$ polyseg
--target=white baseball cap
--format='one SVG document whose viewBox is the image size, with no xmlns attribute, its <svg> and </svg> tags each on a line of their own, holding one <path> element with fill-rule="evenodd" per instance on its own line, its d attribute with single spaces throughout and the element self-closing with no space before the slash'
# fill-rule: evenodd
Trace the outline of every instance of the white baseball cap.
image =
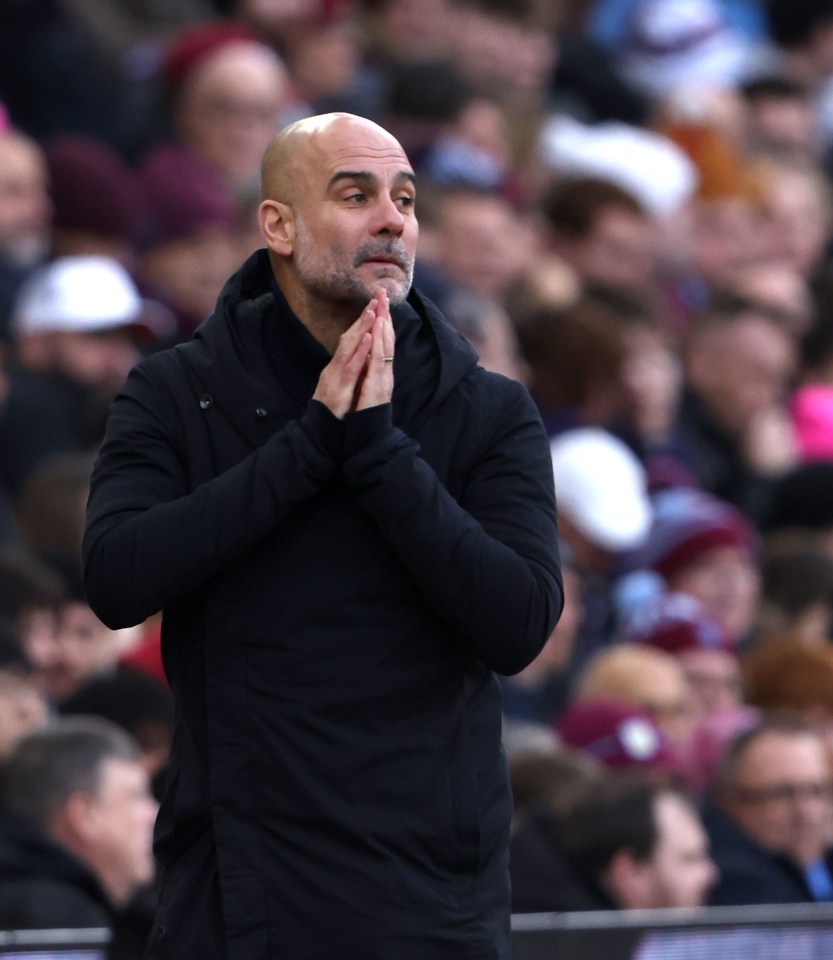
<svg viewBox="0 0 833 960">
<path fill-rule="evenodd" d="M 13 331 L 18 335 L 61 331 L 91 333 L 122 327 L 148 328 L 143 321 L 144 303 L 135 284 L 126 269 L 112 257 L 97 256 L 70 256 L 59 258 L 36 270 L 25 282 L 16 300 L 12 321 Z"/>
<path fill-rule="evenodd" d="M 652 519 L 652 507 L 647 490 L 646 473 L 640 461 L 623 441 L 602 428 L 589 427 L 572 429 L 557 436 L 551 443 L 551 450 L 558 508 L 585 537 L 598 546 L 611 552 L 630 551 L 640 546 L 648 534 Z"/>
</svg>

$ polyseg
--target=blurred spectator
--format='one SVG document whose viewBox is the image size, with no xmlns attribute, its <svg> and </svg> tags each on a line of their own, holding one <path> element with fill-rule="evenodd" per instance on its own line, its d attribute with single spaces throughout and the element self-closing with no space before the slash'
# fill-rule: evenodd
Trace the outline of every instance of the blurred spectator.
<svg viewBox="0 0 833 960">
<path fill-rule="evenodd" d="M 795 462 L 795 446 L 786 405 L 787 392 L 798 361 L 795 339 L 767 314 L 740 306 L 703 314 L 692 323 L 683 348 L 685 386 L 677 428 L 689 465 L 700 485 L 708 492 L 740 508 L 755 524 L 762 522 L 775 479 Z"/>
<path fill-rule="evenodd" d="M 548 228 L 549 249 L 570 265 L 584 281 L 642 291 L 654 278 L 657 265 L 656 233 L 654 224 L 647 211 L 631 192 L 611 181 L 592 177 L 556 177 L 542 196 L 540 203 Z"/>
<path fill-rule="evenodd" d="M 122 655 L 139 637 L 138 627 L 114 631 L 103 624 L 92 611 L 87 602 L 82 583 L 80 552 L 63 550 L 47 551 L 40 558 L 61 576 L 66 588 L 66 594 L 58 605 L 55 631 L 51 644 L 44 643 L 32 657 L 38 678 L 54 704 L 60 704 L 90 679 L 113 673 Z"/>
<path fill-rule="evenodd" d="M 765 6 L 770 34 L 778 51 L 780 72 L 800 86 L 814 108 L 817 128 L 821 134 L 824 146 L 828 147 L 833 140 L 833 122 L 831 77 L 833 72 L 833 10 L 825 0 L 768 0 Z"/>
<path fill-rule="evenodd" d="M 769 258 L 765 261 L 744 266 L 725 278 L 722 291 L 717 291 L 715 298 L 718 302 L 735 300 L 739 306 L 744 306 L 751 312 L 759 312 L 769 315 L 796 339 L 803 337 L 811 327 L 815 305 L 813 292 L 807 277 L 793 264 Z"/>
<path fill-rule="evenodd" d="M 51 196 L 54 210 L 51 240 L 51 256 L 56 257 L 79 255 L 100 255 L 115 258 L 130 271 L 134 269 L 135 248 L 142 209 L 142 198 L 136 172 L 114 149 L 101 141 L 77 135 L 65 135 L 50 139 L 46 148 Z"/>
<path fill-rule="evenodd" d="M 822 738 L 830 760 L 833 765 L 833 648 L 827 643 L 806 644 L 785 636 L 782 643 L 771 641 L 760 648 L 745 655 L 743 661 L 744 682 L 746 701 L 766 714 L 787 713 L 801 718 Z"/>
<path fill-rule="evenodd" d="M 749 36 L 731 24 L 718 0 L 640 0 L 631 11 L 620 50 L 620 62 L 624 77 L 654 100 L 704 88 L 732 89 L 753 72 L 756 65 L 756 50 Z"/>
<path fill-rule="evenodd" d="M 48 254 L 52 210 L 48 189 L 48 173 L 43 150 L 36 141 L 16 130 L 6 127 L 0 129 L 0 340 L 8 340 L 11 314 L 20 285 L 28 272 Z"/>
<path fill-rule="evenodd" d="M 188 152 L 174 146 L 160 146 L 146 159 L 140 171 L 145 210 L 138 247 L 137 277 L 140 286 L 146 294 L 161 303 L 173 315 L 174 327 L 162 341 L 189 339 L 199 324 L 212 312 L 224 282 L 251 251 L 244 246 L 244 226 L 230 191 L 217 171 Z"/>
<path fill-rule="evenodd" d="M 610 647 L 596 652 L 585 665 L 575 680 L 573 697 L 575 701 L 596 699 L 617 701 L 638 708 L 651 718 L 680 758 L 684 757 L 693 732 L 696 716 L 692 690 L 679 660 L 661 648 L 633 643 L 617 643 Z"/>
<path fill-rule="evenodd" d="M 753 156 L 771 157 L 794 161 L 817 162 L 821 159 L 821 146 L 811 102 L 801 84 L 782 75 L 773 74 L 753 78 L 740 85 L 744 106 L 744 121 L 743 138 L 746 150 Z"/>
<path fill-rule="evenodd" d="M 609 777 L 593 785 L 562 815 L 540 813 L 517 828 L 510 843 L 513 910 L 517 912 L 573 911 L 577 910 L 689 908 L 702 907 L 717 876 L 708 849 L 708 841 L 692 798 L 678 787 L 629 774 Z"/>
<path fill-rule="evenodd" d="M 549 750 L 528 750 L 517 754 L 508 761 L 515 811 L 513 824 L 515 828 L 529 816 L 539 810 L 546 810 L 558 814 L 565 813 L 589 787 L 600 782 L 605 768 L 587 753 L 558 744 Z"/>
<path fill-rule="evenodd" d="M 142 764 L 151 780 L 156 798 L 161 800 L 173 734 L 173 707 L 170 692 L 163 684 L 140 672 L 125 668 L 100 676 L 93 676 L 66 698 L 60 705 L 60 712 L 62 716 L 85 715 L 101 717 L 116 724 L 130 734 L 140 747 Z"/>
<path fill-rule="evenodd" d="M 756 642 L 760 643 L 772 638 L 787 637 L 794 641 L 817 645 L 830 643 L 833 638 L 833 557 L 820 546 L 816 546 L 808 536 L 785 534 L 771 538 L 767 543 L 762 565 L 762 592 L 757 615 Z"/>
<path fill-rule="evenodd" d="M 626 343 L 618 313 L 610 304 L 591 296 L 584 296 L 559 308 L 548 304 L 533 308 L 517 320 L 517 331 L 522 353 L 530 369 L 532 394 L 548 432 L 553 435 L 572 428 L 607 428 L 621 415 L 625 399 L 625 383 Z"/>
<path fill-rule="evenodd" d="M 4 620 L 0 620 L 0 761 L 5 761 L 18 740 L 23 736 L 44 726 L 47 721 L 47 703 L 43 693 L 35 681 L 33 667 L 11 628 Z"/>
<path fill-rule="evenodd" d="M 670 592 L 659 596 L 655 602 L 644 604 L 622 628 L 621 638 L 624 645 L 643 644 L 674 656 L 678 661 L 687 680 L 695 716 L 699 718 L 740 708 L 743 702 L 741 668 L 735 646 L 717 622 L 709 618 L 695 598 L 686 594 Z"/>
<path fill-rule="evenodd" d="M 530 0 L 453 0 L 450 4 L 451 17 L 449 27 L 454 40 L 454 55 L 465 75 L 479 91 L 495 94 L 519 110 L 526 107 L 538 108 L 546 102 L 550 78 L 555 65 L 557 53 L 555 35 L 557 8 Z"/>
<path fill-rule="evenodd" d="M 427 60 L 437 60 L 449 54 L 455 35 L 452 28 L 451 9 L 451 0 L 364 0 L 359 5 L 363 12 L 374 59 L 381 57 L 388 61 L 391 57 L 400 62 Z M 259 0 L 243 0 L 254 4 Z"/>
<path fill-rule="evenodd" d="M 453 288 L 441 305 L 444 314 L 455 328 L 468 340 L 478 354 L 480 365 L 486 369 L 507 376 L 527 386 L 530 378 L 529 368 L 522 355 L 514 326 L 506 311 L 499 301 L 475 293 L 463 287 Z"/>
<path fill-rule="evenodd" d="M 43 267 L 31 276 L 17 299 L 14 316 L 14 365 L 8 370 L 9 392 L 0 416 L 0 476 L 13 502 L 33 469 L 49 455 L 70 451 L 93 452 L 101 440 L 110 402 L 140 354 L 136 338 L 147 338 L 148 330 L 143 321 L 143 305 L 133 281 L 121 265 L 108 257 L 64 257 Z"/>
<path fill-rule="evenodd" d="M 606 697 L 577 696 L 572 699 L 561 717 L 556 721 L 555 728 L 561 742 L 568 747 L 588 755 L 605 767 L 618 772 L 635 768 L 653 771 L 663 780 L 669 775 L 679 776 L 679 761 L 673 746 L 658 725 L 643 708 L 623 700 Z"/>
<path fill-rule="evenodd" d="M 170 117 L 175 141 L 221 175 L 240 202 L 259 192 L 260 163 L 266 147 L 282 125 L 290 105 L 290 88 L 286 68 L 278 54 L 242 24 L 219 20 L 188 26 L 171 38 L 164 55 L 163 72 L 169 85 Z"/>
<path fill-rule="evenodd" d="M 47 457 L 32 471 L 25 483 L 16 504 L 15 518 L 17 529 L 23 544 L 32 554 L 42 554 L 47 551 L 63 550 L 70 552 L 80 552 L 90 475 L 95 458 L 93 453 L 70 452 Z"/>
<path fill-rule="evenodd" d="M 821 738 L 802 722 L 781 719 L 766 719 L 732 739 L 721 758 L 713 790 L 714 804 L 707 809 L 705 820 L 720 877 L 709 900 L 713 905 L 804 902 L 833 899 L 833 876 L 830 872 L 830 843 L 833 824 L 833 784 L 829 762 Z"/>
<path fill-rule="evenodd" d="M 615 629 L 614 610 L 611 591 L 617 578 L 622 572 L 626 556 L 641 546 L 651 526 L 652 507 L 647 492 L 645 471 L 637 458 L 622 441 L 601 428 L 581 428 L 565 431 L 553 440 L 551 447 L 556 490 L 559 507 L 559 532 L 570 552 L 573 564 L 583 580 L 581 621 L 570 661 L 571 672 L 579 668 L 593 651 L 611 642 Z"/>
<path fill-rule="evenodd" d="M 6 547 L 0 551 L 0 619 L 8 623 L 37 674 L 37 665 L 45 657 L 49 656 L 55 642 L 58 611 L 67 594 L 67 588 L 61 575 L 51 567 L 21 547 Z"/>
<path fill-rule="evenodd" d="M 760 589 L 760 573 L 758 565 L 758 541 L 753 529 L 738 511 L 726 503 L 697 490 L 677 489 L 657 494 L 653 499 L 654 519 L 653 524 L 642 549 L 633 559 L 637 585 L 644 570 L 660 578 L 660 585 L 646 591 L 649 600 L 656 598 L 656 589 L 685 594 L 699 602 L 705 615 L 717 623 L 730 643 L 736 646 L 747 638 L 752 628 Z"/>
<path fill-rule="evenodd" d="M 763 192 L 762 209 L 766 220 L 763 226 L 772 238 L 767 260 L 793 268 L 806 278 L 811 279 L 820 273 L 824 265 L 833 217 L 833 194 L 829 180 L 820 168 L 802 161 L 776 160 L 772 159 L 759 164 L 759 175 Z"/>
<path fill-rule="evenodd" d="M 530 226 L 520 218 L 507 198 L 493 191 L 483 191 L 468 187 L 452 187 L 438 193 L 435 204 L 432 245 L 424 255 L 451 280 L 485 296 L 500 298 L 531 258 L 536 249 L 536 241 Z"/>
<path fill-rule="evenodd" d="M 598 428 L 567 430 L 555 438 L 551 445 L 556 488 L 559 501 L 559 523 L 561 535 L 569 546 L 578 569 L 584 573 L 604 573 L 610 570 L 618 555 L 640 547 L 650 530 L 652 510 L 646 489 L 644 472 L 639 462 L 624 443 L 606 431 Z"/>
<path fill-rule="evenodd" d="M 148 791 L 147 775 L 141 765 L 137 746 L 121 729 L 99 718 L 62 719 L 20 740 L 6 764 L 2 796 L 2 873 L 5 880 L 0 888 L 0 926 L 7 930 L 110 927 L 117 912 L 126 906 L 136 893 L 154 880 L 155 868 L 151 847 L 156 805 Z"/>
</svg>

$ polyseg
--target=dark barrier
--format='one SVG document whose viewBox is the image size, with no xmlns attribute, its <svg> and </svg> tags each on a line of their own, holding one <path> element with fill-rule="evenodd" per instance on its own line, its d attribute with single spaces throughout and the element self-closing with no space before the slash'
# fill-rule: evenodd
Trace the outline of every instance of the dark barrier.
<svg viewBox="0 0 833 960">
<path fill-rule="evenodd" d="M 512 917 L 514 960 L 833 960 L 833 907 L 832 903 L 705 908 L 701 910 L 614 911 L 552 914 L 518 914 Z"/>
</svg>

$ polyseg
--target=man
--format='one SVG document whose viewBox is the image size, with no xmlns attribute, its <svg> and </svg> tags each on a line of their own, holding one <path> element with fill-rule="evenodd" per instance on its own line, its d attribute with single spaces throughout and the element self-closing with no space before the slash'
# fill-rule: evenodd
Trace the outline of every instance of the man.
<svg viewBox="0 0 833 960">
<path fill-rule="evenodd" d="M 140 329 L 146 341 L 150 332 L 145 323 L 145 307 L 130 276 L 121 264 L 105 255 L 78 256 L 55 259 L 30 275 L 16 300 L 12 321 L 13 331 L 12 363 L 8 371 L 8 394 L 0 416 L 0 448 L 7 452 L 0 463 L 0 478 L 14 503 L 33 470 L 51 455 L 72 451 L 93 452 L 101 441 L 110 402 L 129 369 L 141 357 L 136 336 Z"/>
<path fill-rule="evenodd" d="M 676 424 L 678 443 L 701 488 L 741 509 L 756 524 L 765 516 L 776 478 L 792 465 L 792 448 L 785 402 L 796 366 L 796 342 L 791 332 L 764 313 L 730 305 L 693 319 L 683 347 L 685 386 Z"/>
<path fill-rule="evenodd" d="M 513 908 L 518 912 L 566 911 L 612 909 L 696 908 L 703 905 L 716 875 L 708 850 L 708 842 L 692 798 L 676 787 L 645 775 L 616 773 L 595 784 L 565 813 L 557 815 L 547 812 L 530 817 L 512 836 Z"/>
<path fill-rule="evenodd" d="M 152 829 L 157 807 L 149 792 L 147 775 L 141 764 L 139 750 L 130 737 L 108 721 L 81 717 L 58 721 L 19 740 L 4 768 L 3 811 L 5 817 L 0 828 L 0 925 L 3 929 L 68 928 L 110 926 L 118 912 L 154 879 L 155 867 L 152 852 Z"/>
<path fill-rule="evenodd" d="M 737 736 L 726 748 L 718 768 L 714 792 L 714 805 L 705 816 L 721 878 L 712 892 L 712 904 L 790 903 L 833 900 L 833 882 L 829 857 L 831 830 L 833 823 L 833 782 L 822 738 L 803 722 L 780 719 L 765 719 Z"/>
<path fill-rule="evenodd" d="M 165 870 L 151 956 L 255 960 L 343 958 L 509 957 L 507 843 L 512 804 L 500 751 L 501 709 L 495 672 L 517 672 L 535 657 L 550 633 L 562 602 L 548 444 L 533 404 L 520 384 L 480 369 L 469 347 L 409 286 L 417 236 L 412 169 L 399 143 L 372 122 L 342 113 L 300 120 L 280 133 L 264 155 L 260 224 L 266 243 L 226 285 L 216 311 L 189 343 L 155 354 L 135 369 L 116 402 L 92 483 L 84 550 L 88 599 L 110 626 L 134 624 L 164 607 L 162 650 L 178 717 L 156 848 Z"/>
</svg>

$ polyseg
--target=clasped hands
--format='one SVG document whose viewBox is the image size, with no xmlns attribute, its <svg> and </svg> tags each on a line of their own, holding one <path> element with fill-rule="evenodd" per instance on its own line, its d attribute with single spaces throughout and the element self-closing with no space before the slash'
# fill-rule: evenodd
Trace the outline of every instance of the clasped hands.
<svg viewBox="0 0 833 960">
<path fill-rule="evenodd" d="M 387 292 L 381 288 L 375 292 L 357 320 L 342 335 L 330 361 L 321 373 L 313 398 L 324 404 L 337 418 L 342 419 L 349 412 L 368 408 L 390 402 L 394 383 L 392 361 L 395 339 Z"/>
</svg>

